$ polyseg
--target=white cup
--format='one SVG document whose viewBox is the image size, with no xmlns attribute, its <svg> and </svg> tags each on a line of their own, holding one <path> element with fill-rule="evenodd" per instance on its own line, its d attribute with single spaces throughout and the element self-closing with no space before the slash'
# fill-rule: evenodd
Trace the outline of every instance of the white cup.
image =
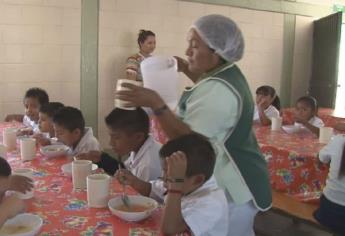
<svg viewBox="0 0 345 236">
<path fill-rule="evenodd" d="M 19 175 L 27 177 L 33 180 L 33 169 L 29 168 L 19 168 L 12 171 L 13 176 L 14 175 Z M 15 192 L 16 196 L 21 199 L 29 199 L 33 197 L 34 195 L 34 189 L 31 189 L 31 191 L 27 192 L 24 194 L 19 192 Z"/>
<path fill-rule="evenodd" d="M 88 206 L 91 207 L 98 208 L 102 208 L 106 207 L 109 199 L 109 194 L 110 176 L 106 174 L 93 174 L 87 176 L 87 196 Z"/>
<path fill-rule="evenodd" d="M 271 130 L 276 131 L 280 130 L 282 125 L 282 118 L 280 117 L 272 117 L 271 120 Z"/>
<path fill-rule="evenodd" d="M 0 145 L 0 157 L 5 158 L 6 158 L 6 149 L 5 145 L 1 144 Z"/>
<path fill-rule="evenodd" d="M 88 160 L 74 160 L 72 163 L 72 176 L 73 188 L 76 189 L 86 189 L 87 185 L 87 181 L 86 180 L 87 176 L 91 174 L 92 168 L 92 162 Z"/>
<path fill-rule="evenodd" d="M 333 134 L 333 128 L 329 127 L 320 127 L 319 140 L 320 144 L 321 143 L 327 144 L 330 140 Z"/>
<path fill-rule="evenodd" d="M 34 159 L 36 155 L 36 140 L 32 138 L 21 138 L 20 141 L 20 147 L 21 157 L 22 161 L 29 161 Z"/>
<path fill-rule="evenodd" d="M 13 127 L 11 128 L 7 128 L 3 130 L 3 143 L 6 147 L 7 151 L 12 151 L 16 149 L 16 138 L 17 128 L 13 128 Z"/>
<path fill-rule="evenodd" d="M 127 83 L 132 84 L 138 86 L 142 86 L 142 82 L 138 81 L 131 80 L 125 79 L 119 79 L 118 81 L 117 79 L 116 91 L 125 91 L 130 90 L 127 88 L 122 86 L 123 83 Z M 133 107 L 126 107 L 127 102 L 119 99 L 115 99 L 114 102 L 115 107 L 116 107 L 123 109 L 130 110 L 134 110 L 137 108 Z"/>
</svg>

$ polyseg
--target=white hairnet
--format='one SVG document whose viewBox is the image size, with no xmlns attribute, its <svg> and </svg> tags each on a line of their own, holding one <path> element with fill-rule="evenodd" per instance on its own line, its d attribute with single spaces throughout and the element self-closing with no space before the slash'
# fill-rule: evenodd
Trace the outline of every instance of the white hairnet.
<svg viewBox="0 0 345 236">
<path fill-rule="evenodd" d="M 224 59 L 229 62 L 235 62 L 241 59 L 243 55 L 244 49 L 244 40 L 241 32 L 234 21 L 222 15 L 213 14 L 201 17 L 192 25 L 192 28 L 196 30 L 199 35 L 205 43 Z"/>
</svg>

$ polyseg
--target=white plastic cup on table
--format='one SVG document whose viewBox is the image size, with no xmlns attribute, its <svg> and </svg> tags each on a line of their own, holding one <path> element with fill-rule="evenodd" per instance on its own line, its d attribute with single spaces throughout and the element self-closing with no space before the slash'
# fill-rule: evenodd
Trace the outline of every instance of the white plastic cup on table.
<svg viewBox="0 0 345 236">
<path fill-rule="evenodd" d="M 12 151 L 16 149 L 16 139 L 17 129 L 12 127 L 10 128 L 5 128 L 3 131 L 3 143 L 8 151 Z"/>
<path fill-rule="evenodd" d="M 108 202 L 109 200 L 109 196 L 110 176 L 106 174 L 93 174 L 87 176 L 87 196 L 88 206 L 91 207 L 98 208 L 102 208 L 107 207 Z"/>
<path fill-rule="evenodd" d="M 132 84 L 138 86 L 142 86 L 142 82 L 133 80 L 123 79 L 119 79 L 118 81 L 117 79 L 116 91 L 123 91 L 130 90 L 127 88 L 122 86 L 123 83 L 127 83 Z M 133 107 L 126 107 L 127 102 L 119 99 L 115 99 L 114 102 L 115 107 L 116 107 L 123 109 L 130 110 L 134 110 L 137 108 Z"/>
<path fill-rule="evenodd" d="M 13 175 L 19 175 L 27 177 L 33 180 L 33 169 L 29 168 L 17 168 L 19 169 L 14 169 L 12 172 Z M 19 192 L 15 192 L 16 196 L 21 199 L 29 199 L 33 197 L 34 195 L 34 190 L 32 187 L 31 191 L 24 193 L 26 194 Z"/>
<path fill-rule="evenodd" d="M 76 189 L 86 189 L 87 187 L 87 176 L 91 174 L 92 168 L 92 162 L 88 160 L 74 160 L 72 163 L 72 176 L 73 188 Z"/>
<path fill-rule="evenodd" d="M 6 158 L 6 149 L 5 145 L 1 144 L 0 145 L 0 157 Z"/>
<path fill-rule="evenodd" d="M 282 118 L 280 117 L 272 117 L 271 120 L 271 130 L 273 131 L 277 131 L 281 129 L 282 123 Z"/>
<path fill-rule="evenodd" d="M 327 144 L 330 140 L 333 134 L 333 128 L 329 127 L 320 127 L 319 130 L 320 130 L 319 133 L 319 142 L 322 143 Z"/>
<path fill-rule="evenodd" d="M 34 159 L 36 155 L 36 140 L 33 138 L 21 138 L 20 141 L 20 147 L 21 157 L 22 161 L 29 161 Z"/>
<path fill-rule="evenodd" d="M 157 92 L 168 106 L 171 109 L 175 109 L 179 98 L 178 90 L 179 84 L 178 79 L 179 77 L 177 69 L 177 62 L 175 58 L 170 56 L 153 56 L 143 60 L 140 65 L 143 78 L 144 87 L 151 89 Z"/>
</svg>

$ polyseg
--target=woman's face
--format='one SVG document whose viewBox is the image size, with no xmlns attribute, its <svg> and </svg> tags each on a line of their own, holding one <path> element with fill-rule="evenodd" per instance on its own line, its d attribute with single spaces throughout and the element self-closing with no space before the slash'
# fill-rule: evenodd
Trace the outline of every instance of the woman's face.
<svg viewBox="0 0 345 236">
<path fill-rule="evenodd" d="M 220 64 L 221 60 L 220 61 L 220 56 L 213 52 L 208 46 L 201 38 L 198 34 L 193 28 L 189 32 L 187 40 L 188 40 L 188 47 L 186 51 L 187 58 L 189 63 L 189 65 L 188 69 L 193 73 L 197 73 L 201 74 L 207 72 L 208 72 L 214 69 Z"/>
<path fill-rule="evenodd" d="M 144 42 L 142 43 L 140 43 L 140 50 L 145 53 L 148 54 L 150 54 L 155 50 L 156 44 L 155 36 L 148 36 Z"/>
</svg>

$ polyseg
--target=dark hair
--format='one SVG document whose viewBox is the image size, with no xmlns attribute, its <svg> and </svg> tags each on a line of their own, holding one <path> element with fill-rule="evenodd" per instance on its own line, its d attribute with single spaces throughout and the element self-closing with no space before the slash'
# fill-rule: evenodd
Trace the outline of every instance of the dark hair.
<svg viewBox="0 0 345 236">
<path fill-rule="evenodd" d="M 82 132 L 84 132 L 85 126 L 85 121 L 83 117 L 82 113 L 79 109 L 72 107 L 66 106 L 61 108 L 57 111 L 57 112 L 53 117 L 53 123 L 54 123 L 63 127 L 71 132 L 72 132 L 77 129 L 78 129 Z"/>
<path fill-rule="evenodd" d="M 341 164 L 340 162 L 340 167 L 339 171 L 338 178 L 342 176 L 345 176 L 345 143 L 344 145 L 342 155 Z"/>
<path fill-rule="evenodd" d="M 140 48 L 140 43 L 144 43 L 146 39 L 150 36 L 154 36 L 155 38 L 155 34 L 151 31 L 149 30 L 145 30 L 141 29 L 139 32 L 137 41 Z"/>
<path fill-rule="evenodd" d="M 113 109 L 105 118 L 105 122 L 110 128 L 114 130 L 118 129 L 123 130 L 127 132 L 142 132 L 146 135 L 148 135 L 149 131 L 149 118 L 145 111 L 141 108 L 140 107 L 133 110 L 126 110 L 118 108 Z"/>
<path fill-rule="evenodd" d="M 0 176 L 2 177 L 6 177 L 10 176 L 12 171 L 11 172 L 11 168 L 9 164 L 6 159 L 5 159 L 2 157 L 0 157 Z"/>
<path fill-rule="evenodd" d="M 276 93 L 275 89 L 273 87 L 265 85 L 266 86 L 259 86 L 261 87 L 257 88 L 256 93 L 257 95 L 261 94 L 265 96 L 270 96 L 275 99 L 272 102 L 272 104 L 279 112 L 281 108 L 280 101 L 280 99 L 278 95 Z"/>
<path fill-rule="evenodd" d="M 24 99 L 29 98 L 35 98 L 37 99 L 41 106 L 48 103 L 49 101 L 49 97 L 46 91 L 40 88 L 36 87 L 32 88 L 30 88 L 30 89 L 26 91 L 24 98 Z"/>
<path fill-rule="evenodd" d="M 300 97 L 296 102 L 296 104 L 301 102 L 302 103 L 306 104 L 309 107 L 316 113 L 317 113 L 318 107 L 317 101 L 314 97 L 310 96 L 302 96 L 304 97 Z"/>
<path fill-rule="evenodd" d="M 215 151 L 210 143 L 207 138 L 197 133 L 192 133 L 190 134 L 181 136 L 175 139 L 169 141 L 161 148 L 159 153 L 161 158 L 165 158 L 171 155 L 175 152 L 179 151 L 183 152 L 186 156 L 187 160 L 187 167 L 186 176 L 189 177 L 199 174 L 205 175 L 205 181 L 209 179 L 212 176 L 215 164 Z"/>
<path fill-rule="evenodd" d="M 46 104 L 45 104 L 40 107 L 40 112 L 45 114 L 49 116 L 50 118 L 54 118 L 53 117 L 57 112 L 60 108 L 64 107 L 64 104 L 63 104 L 59 102 L 51 102 Z"/>
</svg>

